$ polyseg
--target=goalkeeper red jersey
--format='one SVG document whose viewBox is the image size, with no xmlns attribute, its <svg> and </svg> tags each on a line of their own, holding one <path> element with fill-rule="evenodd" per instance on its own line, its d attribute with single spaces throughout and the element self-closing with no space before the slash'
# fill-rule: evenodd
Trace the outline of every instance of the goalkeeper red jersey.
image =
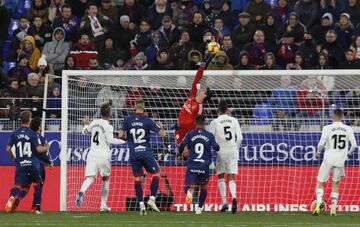
<svg viewBox="0 0 360 227">
<path fill-rule="evenodd" d="M 195 120 L 198 115 L 200 115 L 204 114 L 204 105 L 203 103 L 199 103 L 196 101 L 196 97 L 197 93 L 200 88 L 199 83 L 203 76 L 204 70 L 204 66 L 199 66 L 199 68 L 196 75 L 192 85 L 192 89 L 189 97 L 182 107 L 179 114 L 178 119 L 179 128 L 175 131 L 176 140 L 177 144 L 180 144 L 183 140 L 186 134 L 190 131 L 196 128 L 196 125 Z"/>
</svg>

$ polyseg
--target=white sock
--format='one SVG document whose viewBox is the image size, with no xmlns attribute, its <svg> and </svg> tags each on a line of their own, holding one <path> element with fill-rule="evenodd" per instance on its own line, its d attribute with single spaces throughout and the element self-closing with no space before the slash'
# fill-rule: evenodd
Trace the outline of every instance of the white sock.
<svg viewBox="0 0 360 227">
<path fill-rule="evenodd" d="M 153 201 L 155 201 L 155 197 L 154 196 L 150 196 L 150 198 L 149 199 Z"/>
<path fill-rule="evenodd" d="M 332 192 L 331 195 L 331 207 L 332 209 L 336 209 L 337 207 L 337 205 L 339 194 L 338 192 Z"/>
<path fill-rule="evenodd" d="M 141 202 L 139 202 L 140 209 L 141 208 L 145 207 L 145 205 L 143 201 Z"/>
<path fill-rule="evenodd" d="M 109 180 L 105 181 L 102 181 L 101 190 L 101 206 L 102 208 L 106 208 L 107 206 L 107 202 L 109 191 Z"/>
<path fill-rule="evenodd" d="M 227 203 L 226 198 L 226 187 L 225 180 L 223 179 L 219 179 L 218 182 L 218 186 L 219 190 L 222 200 L 222 202 L 223 204 Z"/>
<path fill-rule="evenodd" d="M 91 186 L 94 181 L 94 178 L 92 177 L 87 177 L 83 183 L 81 187 L 80 192 L 81 192 L 85 194 L 86 190 Z"/>
<path fill-rule="evenodd" d="M 234 180 L 230 180 L 232 181 L 229 181 L 229 186 L 230 192 L 232 196 L 233 199 L 236 198 L 236 184 Z"/>
<path fill-rule="evenodd" d="M 324 189 L 320 188 L 316 188 L 316 192 L 317 204 L 318 204 L 322 203 L 323 199 Z"/>
</svg>

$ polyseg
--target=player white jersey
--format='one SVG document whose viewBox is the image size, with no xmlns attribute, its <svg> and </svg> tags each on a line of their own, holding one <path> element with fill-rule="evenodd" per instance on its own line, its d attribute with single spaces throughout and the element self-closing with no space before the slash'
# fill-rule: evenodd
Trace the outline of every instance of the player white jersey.
<svg viewBox="0 0 360 227">
<path fill-rule="evenodd" d="M 349 141 L 352 147 L 357 147 L 356 142 L 353 130 L 351 127 L 344 124 L 340 122 L 335 122 L 331 124 L 324 127 L 322 133 L 320 141 L 318 147 L 323 147 L 325 144 L 325 149 L 324 160 L 328 162 L 330 165 L 338 167 L 344 166 L 347 156 L 349 149 Z"/>
<path fill-rule="evenodd" d="M 82 129 L 83 134 L 91 133 L 91 145 L 90 150 L 88 156 L 104 159 L 110 159 L 111 155 L 110 144 L 123 144 L 126 142 L 122 140 L 114 138 L 113 135 L 113 126 L 109 124 L 109 121 L 102 119 L 95 119 L 88 125 L 84 126 L 83 131 Z"/>
<path fill-rule="evenodd" d="M 208 130 L 212 133 L 214 134 L 216 142 L 219 144 L 220 148 L 219 153 L 234 153 L 238 155 L 241 142 L 243 138 L 241 131 L 240 126 L 237 119 L 228 115 L 224 114 L 218 117 L 211 122 Z"/>
</svg>

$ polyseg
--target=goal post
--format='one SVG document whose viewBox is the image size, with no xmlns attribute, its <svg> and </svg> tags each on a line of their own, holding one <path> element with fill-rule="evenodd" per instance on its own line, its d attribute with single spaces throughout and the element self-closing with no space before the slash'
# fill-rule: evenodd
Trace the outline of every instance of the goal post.
<svg viewBox="0 0 360 227">
<path fill-rule="evenodd" d="M 344 122 L 353 126 L 358 141 L 360 129 L 360 70 L 262 70 L 258 71 L 206 71 L 201 81 L 202 87 L 210 87 L 213 93 L 212 98 L 205 106 L 205 115 L 208 123 L 217 116 L 217 105 L 220 100 L 226 100 L 229 106 L 231 115 L 239 120 L 244 138 L 239 154 L 239 173 L 236 178 L 239 209 L 243 211 L 308 211 L 315 198 L 315 189 L 317 172 L 322 159 L 316 160 L 315 156 L 316 148 L 323 126 L 331 122 L 332 111 L 337 108 L 343 109 L 345 114 Z M 86 193 L 84 199 L 84 206 L 79 210 L 75 205 L 75 199 L 84 178 L 84 170 L 91 139 L 81 134 L 83 117 L 99 118 L 99 107 L 104 102 L 111 103 L 113 115 L 110 123 L 114 126 L 114 131 L 118 131 L 124 118 L 133 112 L 133 103 L 138 97 L 144 100 L 148 117 L 159 120 L 164 124 L 167 134 L 164 140 L 152 134 L 151 140 L 152 148 L 161 168 L 161 181 L 157 201 L 162 210 L 179 211 L 188 211 L 194 209 L 185 205 L 185 195 L 183 191 L 186 163 L 176 161 L 176 149 L 173 126 L 177 121 L 177 116 L 189 93 L 196 71 L 63 71 L 62 78 L 61 162 L 60 211 L 97 211 L 100 206 L 100 180 L 96 180 Z M 112 156 L 112 172 L 110 178 L 110 191 L 108 205 L 115 211 L 132 211 L 138 209 L 133 188 L 133 178 L 126 145 L 111 146 Z M 356 149 L 354 156 L 346 162 L 346 176 L 340 186 L 339 211 L 360 211 L 359 156 Z M 204 208 L 209 211 L 219 211 L 222 199 L 218 190 L 216 172 L 212 170 L 208 189 L 209 195 Z M 149 194 L 150 176 L 145 174 L 143 178 L 144 196 Z M 329 201 L 332 184 L 328 183 L 325 190 L 325 200 Z"/>
</svg>

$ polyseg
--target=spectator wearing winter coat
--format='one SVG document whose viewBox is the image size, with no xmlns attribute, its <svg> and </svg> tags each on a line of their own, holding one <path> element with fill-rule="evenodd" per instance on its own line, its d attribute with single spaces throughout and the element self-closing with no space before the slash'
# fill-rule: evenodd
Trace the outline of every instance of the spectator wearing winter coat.
<svg viewBox="0 0 360 227">
<path fill-rule="evenodd" d="M 343 9 L 344 4 L 341 2 L 345 2 L 346 1 L 332 0 L 328 1 L 324 0 L 320 0 L 319 8 L 318 11 L 318 15 L 322 15 L 325 13 L 331 13 L 334 17 L 334 18 L 337 22 L 339 18 L 341 13 L 343 12 L 344 8 Z"/>
<path fill-rule="evenodd" d="M 27 18 L 31 21 L 32 21 L 36 18 L 34 17 L 37 16 L 41 18 L 44 23 L 48 23 L 49 21 L 49 9 L 45 0 L 34 0 L 32 5 L 27 14 Z"/>
<path fill-rule="evenodd" d="M 210 63 L 207 69 L 210 70 L 233 70 L 233 66 L 229 64 L 229 60 L 225 52 L 223 51 L 218 51 L 213 58 Z"/>
<path fill-rule="evenodd" d="M 297 45 L 294 44 L 294 37 L 292 33 L 290 32 L 286 32 L 285 34 L 284 32 L 282 39 L 281 39 L 276 51 L 276 56 L 281 67 L 284 68 L 288 63 L 294 59 L 296 51 L 297 51 Z"/>
<path fill-rule="evenodd" d="M 128 65 L 126 63 L 126 58 L 123 56 L 120 55 L 115 58 L 114 62 L 111 67 L 111 70 L 126 70 L 128 69 Z"/>
<path fill-rule="evenodd" d="M 326 34 L 326 40 L 321 46 L 321 51 L 327 54 L 329 63 L 329 66 L 336 68 L 341 60 L 344 52 L 344 50 L 337 40 L 337 35 L 335 31 L 333 30 L 329 30 Z"/>
<path fill-rule="evenodd" d="M 32 71 L 30 67 L 28 65 L 28 56 L 24 55 L 20 55 L 20 56 L 15 67 L 11 68 L 8 73 L 8 77 L 9 79 L 13 79 L 19 81 L 20 86 L 25 86 L 27 81 L 27 75 Z"/>
<path fill-rule="evenodd" d="M 172 13 L 172 17 L 173 23 L 180 29 L 178 30 L 182 30 L 188 26 L 192 21 L 192 16 L 196 11 L 197 13 L 197 8 L 191 0 L 176 0 L 178 1 L 173 1 L 171 4 Z"/>
<path fill-rule="evenodd" d="M 294 37 L 294 41 L 295 43 L 299 43 L 302 42 L 304 33 L 306 29 L 303 24 L 300 23 L 297 14 L 294 12 L 293 12 L 289 14 L 287 23 L 283 24 L 279 29 L 277 33 L 277 42 L 279 42 L 282 37 L 284 33 L 292 33 L 292 34 Z"/>
<path fill-rule="evenodd" d="M 225 0 L 224 2 L 223 0 L 221 11 L 219 16 L 222 18 L 223 22 L 225 27 L 230 28 L 234 28 L 237 21 L 236 14 L 232 9 L 232 5 L 231 1 L 227 0 Z"/>
<path fill-rule="evenodd" d="M 197 47 L 202 41 L 203 32 L 208 29 L 208 26 L 204 23 L 204 19 L 202 13 L 200 12 L 195 12 L 193 15 L 192 23 L 188 26 L 188 29 L 187 29 L 190 35 L 190 39 Z"/>
<path fill-rule="evenodd" d="M 276 64 L 276 60 L 275 55 L 271 52 L 267 52 L 269 53 L 266 53 L 264 58 L 265 64 L 259 67 L 261 68 L 258 69 L 263 70 L 278 70 L 282 68 Z"/>
<path fill-rule="evenodd" d="M 265 21 L 264 26 L 260 29 L 264 32 L 265 38 L 265 42 L 272 46 L 276 46 L 276 38 L 278 25 L 277 25 L 274 17 L 272 14 L 268 14 L 264 19 Z"/>
<path fill-rule="evenodd" d="M 146 10 L 143 5 L 138 3 L 134 0 L 124 0 L 124 2 L 123 6 L 119 7 L 119 15 L 120 17 L 124 15 L 125 15 L 129 16 L 130 20 L 130 27 L 134 26 L 135 25 L 139 25 L 141 21 L 141 19 L 145 18 L 146 14 Z"/>
<path fill-rule="evenodd" d="M 47 113 L 48 117 L 53 118 L 61 118 L 61 85 L 57 83 L 54 83 L 50 90 L 50 94 L 47 100 L 47 106 L 48 110 Z"/>
<path fill-rule="evenodd" d="M 18 54 L 20 50 L 20 45 L 21 43 L 28 34 L 28 31 L 30 27 L 29 20 L 25 17 L 21 17 L 19 20 L 19 26 L 13 33 L 13 37 L 11 43 L 11 49 L 9 59 L 15 61 L 17 60 Z M 5 32 L 7 35 L 7 28 Z"/>
<path fill-rule="evenodd" d="M 328 13 L 326 13 L 322 16 L 320 24 L 315 25 L 310 31 L 317 45 L 320 45 L 325 42 L 325 38 L 326 34 L 329 30 L 331 30 L 335 29 L 335 26 L 333 24 L 333 18 L 332 14 Z"/>
<path fill-rule="evenodd" d="M 261 26 L 262 22 L 263 24 L 264 19 L 271 9 L 271 6 L 263 0 L 252 0 L 247 6 L 245 10 L 247 12 L 251 15 L 251 20 L 255 22 L 256 24 Z"/>
<path fill-rule="evenodd" d="M 190 41 L 190 37 L 188 32 L 187 31 L 183 31 L 180 36 L 179 40 L 173 44 L 169 51 L 171 60 L 174 64 L 174 69 L 182 69 L 184 64 L 187 62 L 188 57 L 188 53 L 195 48 L 195 45 Z"/>
<path fill-rule="evenodd" d="M 256 30 L 256 26 L 252 23 L 250 23 L 250 14 L 246 12 L 244 12 L 239 14 L 239 20 L 240 24 L 233 29 L 232 36 L 232 40 L 235 46 L 236 46 L 240 49 L 242 49 L 245 44 L 252 41 L 253 36 Z"/>
<path fill-rule="evenodd" d="M 151 25 L 149 21 L 145 19 L 142 19 L 139 26 L 139 32 L 136 34 L 134 39 L 132 43 L 136 48 L 138 52 L 144 52 L 146 48 L 152 43 L 151 36 L 152 33 L 150 29 L 151 27 Z"/>
<path fill-rule="evenodd" d="M 48 25 L 44 24 L 41 17 L 39 16 L 34 16 L 34 18 L 33 22 L 28 31 L 28 34 L 34 37 L 36 46 L 38 48 L 41 50 L 47 42 L 51 41 L 51 31 Z"/>
<path fill-rule="evenodd" d="M 349 47 L 351 43 L 351 37 L 353 33 L 354 29 L 354 27 L 350 20 L 350 15 L 346 13 L 342 13 L 340 16 L 340 20 L 339 21 L 336 25 L 335 30 L 337 34 L 337 39 L 338 41 L 342 46 L 345 49 Z"/>
<path fill-rule="evenodd" d="M 147 56 L 147 61 L 148 63 L 150 68 L 153 68 L 153 64 L 155 63 L 155 59 L 159 51 L 161 46 L 160 44 L 161 38 L 161 34 L 158 32 L 154 32 L 152 35 L 152 44 L 148 47 L 146 48 L 145 52 L 146 58 Z"/>
<path fill-rule="evenodd" d="M 302 53 L 303 54 L 303 58 L 304 64 L 306 68 L 312 68 L 316 66 L 318 57 L 318 53 L 316 50 L 316 44 L 314 40 L 312 39 L 312 35 L 309 33 L 305 33 L 304 36 L 304 42 L 299 46 L 298 51 Z"/>
<path fill-rule="evenodd" d="M 288 22 L 288 16 L 292 11 L 291 7 L 288 5 L 288 1 L 286 0 L 277 0 L 278 4 L 274 7 L 273 14 L 275 18 L 276 24 L 279 26 L 281 26 Z"/>
<path fill-rule="evenodd" d="M 212 27 L 212 33 L 214 34 L 215 40 L 217 43 L 222 44 L 223 37 L 226 35 L 231 35 L 231 30 L 227 27 L 225 27 L 222 18 L 219 16 L 215 18 L 214 23 Z"/>
<path fill-rule="evenodd" d="M 133 64 L 131 65 L 130 70 L 145 70 L 149 68 L 148 64 L 147 63 L 147 59 L 144 53 L 145 52 L 140 52 L 134 57 L 133 61 L 134 60 Z"/>
<path fill-rule="evenodd" d="M 117 29 L 115 29 L 113 37 L 114 43 L 114 47 L 122 52 L 127 55 L 129 55 L 130 45 L 130 41 L 134 39 L 135 35 L 136 34 L 134 30 L 130 28 L 130 20 L 129 16 L 125 15 L 124 15 L 120 17 L 120 23 L 114 27 Z"/>
<path fill-rule="evenodd" d="M 25 55 L 27 55 L 29 60 L 29 67 L 33 70 L 35 70 L 37 66 L 37 64 L 41 54 L 39 49 L 36 47 L 35 40 L 33 36 L 27 35 L 23 40 L 20 45 L 20 50 L 18 56 Z"/>
<path fill-rule="evenodd" d="M 22 106 L 27 108 L 31 108 L 34 117 L 41 117 L 42 111 L 42 109 L 41 111 L 43 101 L 41 98 L 43 97 L 44 93 L 44 86 L 40 84 L 39 77 L 40 76 L 35 73 L 31 73 L 27 76 L 27 80 L 28 84 L 24 87 L 20 89 L 20 97 L 24 99 L 22 101 Z"/>
<path fill-rule="evenodd" d="M 103 68 L 100 64 L 98 58 L 99 57 L 91 57 L 89 58 L 88 67 L 87 66 L 86 70 L 103 70 Z"/>
<path fill-rule="evenodd" d="M 226 52 L 227 55 L 229 59 L 229 63 L 233 66 L 237 65 L 239 61 L 239 49 L 233 45 L 230 35 L 225 35 L 223 38 L 222 47 L 221 49 Z"/>
<path fill-rule="evenodd" d="M 119 23 L 119 12 L 117 7 L 111 5 L 111 0 L 101 0 L 101 5 L 99 8 L 99 13 L 109 18 L 111 24 L 115 25 Z"/>
<path fill-rule="evenodd" d="M 244 50 L 248 52 L 250 57 L 250 62 L 256 66 L 254 67 L 259 67 L 259 66 L 264 64 L 264 57 L 265 53 L 273 51 L 272 50 L 266 42 L 265 44 L 265 39 L 263 31 L 259 30 L 257 30 L 254 35 L 253 37 L 253 41 L 245 45 L 243 49 Z"/>
<path fill-rule="evenodd" d="M 150 7 L 149 6 L 147 14 L 147 18 L 151 23 L 151 27 L 155 30 L 159 29 L 162 24 L 163 18 L 165 16 L 170 16 L 171 19 L 172 15 L 172 11 L 171 8 L 169 4 L 167 4 L 167 0 L 155 0 L 154 4 Z"/>
<path fill-rule="evenodd" d="M 114 47 L 114 42 L 112 38 L 110 37 L 106 37 L 105 40 L 104 45 L 100 48 L 99 53 L 99 62 L 101 66 L 105 69 L 109 69 L 115 60 L 115 58 L 119 55 L 119 51 Z"/>
<path fill-rule="evenodd" d="M 86 69 L 88 66 L 89 59 L 92 57 L 97 57 L 98 53 L 96 49 L 94 44 L 92 44 L 90 39 L 88 35 L 86 34 L 82 34 L 79 40 L 75 45 L 73 49 L 70 53 L 75 59 L 78 65 L 81 69 Z"/>
<path fill-rule="evenodd" d="M 360 4 L 359 0 L 347 0 L 345 4 L 345 8 L 344 8 L 343 12 L 349 14 L 350 16 L 351 21 L 353 25 L 356 25 L 360 23 Z"/>
<path fill-rule="evenodd" d="M 200 64 L 203 59 L 202 53 L 197 50 L 191 50 L 190 52 L 189 50 L 187 62 L 185 63 L 183 69 L 186 70 L 197 70 Z"/>
<path fill-rule="evenodd" d="M 161 42 L 164 46 L 171 47 L 173 43 L 175 43 L 179 38 L 180 33 L 177 27 L 174 25 L 170 16 L 164 16 L 162 20 L 162 25 L 158 30 L 158 31 L 161 35 Z"/>
<path fill-rule="evenodd" d="M 64 29 L 65 33 L 65 41 L 68 42 L 70 47 L 74 44 L 78 37 L 77 33 L 80 26 L 80 19 L 72 14 L 72 9 L 70 5 L 64 4 L 61 9 L 61 16 L 56 17 L 53 21 L 52 26 L 52 30 L 53 30 L 58 27 L 60 27 Z"/>
<path fill-rule="evenodd" d="M 69 53 L 70 50 L 68 45 L 69 44 L 64 41 L 65 39 L 65 33 L 63 29 L 59 27 L 54 30 L 52 37 L 52 42 L 49 42 L 45 44 L 43 51 L 43 53 L 45 56 L 51 71 L 55 71 L 60 70 L 64 67 L 64 63 L 66 58 Z"/>
<path fill-rule="evenodd" d="M 64 70 L 79 70 L 81 69 L 77 66 L 76 59 L 74 58 L 75 57 L 70 55 L 66 57 L 64 67 L 63 71 Z"/>
<path fill-rule="evenodd" d="M 249 55 L 247 51 L 241 51 L 239 55 L 239 62 L 235 67 L 234 69 L 237 70 L 254 70 L 255 68 L 255 66 L 254 65 L 250 63 Z"/>
<path fill-rule="evenodd" d="M 165 49 L 161 49 L 156 55 L 153 63 L 150 69 L 155 70 L 172 70 L 173 68 L 173 64 L 171 61 L 169 52 Z"/>
<path fill-rule="evenodd" d="M 355 53 L 353 49 L 347 49 L 345 52 L 345 59 L 339 64 L 338 68 L 341 69 L 360 69 L 360 64 L 356 62 Z"/>
<path fill-rule="evenodd" d="M 333 68 L 328 65 L 328 58 L 327 54 L 323 53 L 320 52 L 319 55 L 317 65 L 312 69 L 318 69 L 322 70 L 327 69 L 331 69 Z"/>
<path fill-rule="evenodd" d="M 300 22 L 308 29 L 312 29 L 310 28 L 315 24 L 317 17 L 318 4 L 317 3 L 315 0 L 300 0 L 295 4 L 294 11 L 296 12 L 299 17 Z"/>
</svg>

